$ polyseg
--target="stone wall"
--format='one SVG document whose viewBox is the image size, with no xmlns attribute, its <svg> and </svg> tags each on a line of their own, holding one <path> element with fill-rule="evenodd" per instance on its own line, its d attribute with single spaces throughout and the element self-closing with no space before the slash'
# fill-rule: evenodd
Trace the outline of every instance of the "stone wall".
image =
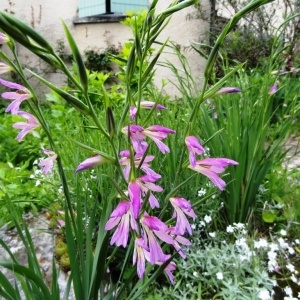
<svg viewBox="0 0 300 300">
<path fill-rule="evenodd" d="M 48 40 L 52 43 L 53 47 L 57 49 L 57 43 L 60 39 L 66 41 L 60 19 L 64 20 L 70 29 L 79 48 L 83 52 L 88 49 L 103 50 L 108 47 L 121 45 L 130 38 L 132 37 L 130 30 L 118 22 L 110 23 L 92 23 L 74 24 L 73 22 L 77 17 L 77 1 L 71 0 L 53 0 L 49 1 L 39 0 L 2 0 L 0 3 L 0 9 L 9 12 L 32 26 Z M 160 36 L 160 40 L 163 42 L 168 38 L 177 44 L 186 56 L 191 66 L 191 71 L 199 83 L 204 72 L 202 72 L 205 62 L 195 51 L 189 48 L 191 41 L 200 42 L 205 41 L 209 27 L 209 23 L 204 21 L 197 15 L 197 11 L 194 7 L 190 7 L 175 14 L 165 30 Z M 64 78 L 20 46 L 19 45 L 18 52 L 24 65 L 37 72 L 53 83 L 56 84 L 64 84 Z M 162 79 L 173 81 L 174 79 L 167 68 L 158 67 L 157 74 L 155 78 L 156 84 L 160 87 Z M 164 61 L 166 59 L 179 66 L 175 56 L 171 53 L 165 53 L 160 60 Z M 171 0 L 158 0 L 157 10 L 159 11 L 167 7 Z M 172 84 L 168 84 L 165 89 L 168 94 L 177 95 L 178 93 Z M 208 16 L 210 8 L 207 0 L 207 6 L 205 3 L 203 7 Z"/>
</svg>

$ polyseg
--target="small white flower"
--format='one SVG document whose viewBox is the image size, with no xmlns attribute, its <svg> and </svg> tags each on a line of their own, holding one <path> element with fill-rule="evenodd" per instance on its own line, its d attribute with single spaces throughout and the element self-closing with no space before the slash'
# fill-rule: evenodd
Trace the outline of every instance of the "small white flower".
<svg viewBox="0 0 300 300">
<path fill-rule="evenodd" d="M 261 238 L 257 241 L 254 241 L 254 248 L 260 249 L 261 248 L 266 248 L 268 247 L 268 243 L 266 239 Z"/>
<path fill-rule="evenodd" d="M 271 298 L 271 296 L 268 290 L 264 289 L 260 291 L 258 295 L 259 299 L 264 300 L 270 300 Z"/>
<path fill-rule="evenodd" d="M 289 246 L 289 245 L 284 239 L 280 237 L 279 239 L 278 237 L 278 242 L 281 248 L 283 249 L 287 249 Z"/>
<path fill-rule="evenodd" d="M 194 231 L 196 229 L 196 225 L 195 224 L 191 224 L 191 227 Z"/>
<path fill-rule="evenodd" d="M 292 297 L 293 293 L 292 289 L 288 286 L 284 288 L 284 291 L 287 295 L 288 296 Z"/>
<path fill-rule="evenodd" d="M 228 233 L 233 233 L 234 231 L 234 227 L 232 225 L 228 225 L 230 226 L 227 226 L 226 231 Z"/>
<path fill-rule="evenodd" d="M 215 238 L 216 237 L 216 233 L 215 232 L 211 232 L 210 231 L 209 236 Z"/>
<path fill-rule="evenodd" d="M 205 215 L 204 220 L 207 224 L 211 222 L 212 220 L 211 216 Z"/>
<path fill-rule="evenodd" d="M 200 221 L 199 223 L 199 227 L 205 227 L 206 223 L 204 221 Z"/>
<path fill-rule="evenodd" d="M 296 274 L 292 274 L 290 278 L 293 282 L 297 283 L 297 279 L 295 275 Z"/>
<path fill-rule="evenodd" d="M 241 223 L 233 223 L 234 226 L 238 229 L 244 229 L 245 228 L 245 224 Z"/>
<path fill-rule="evenodd" d="M 287 231 L 283 229 L 280 230 L 280 235 L 282 236 L 286 236 L 287 235 Z"/>
<path fill-rule="evenodd" d="M 284 206 L 284 204 L 280 203 L 278 203 L 274 206 L 278 209 L 282 209 Z"/>
<path fill-rule="evenodd" d="M 198 197 L 204 196 L 206 193 L 206 189 L 202 188 L 198 191 Z"/>
<path fill-rule="evenodd" d="M 217 274 L 216 272 L 216 278 L 219 280 L 223 280 L 223 276 L 222 272 L 218 272 Z"/>
<path fill-rule="evenodd" d="M 41 181 L 39 180 L 37 180 L 35 186 L 39 186 L 41 183 Z"/>
<path fill-rule="evenodd" d="M 292 247 L 288 247 L 288 250 L 289 254 L 293 255 L 295 252 L 295 251 Z"/>
<path fill-rule="evenodd" d="M 274 252 L 279 250 L 279 249 L 278 245 L 274 243 L 270 243 L 269 246 L 271 252 Z"/>
<path fill-rule="evenodd" d="M 289 262 L 286 266 L 286 267 L 292 274 L 295 270 L 295 266 L 290 263 Z"/>
<path fill-rule="evenodd" d="M 195 271 L 194 270 L 193 275 L 194 277 L 198 277 L 198 273 Z"/>
</svg>

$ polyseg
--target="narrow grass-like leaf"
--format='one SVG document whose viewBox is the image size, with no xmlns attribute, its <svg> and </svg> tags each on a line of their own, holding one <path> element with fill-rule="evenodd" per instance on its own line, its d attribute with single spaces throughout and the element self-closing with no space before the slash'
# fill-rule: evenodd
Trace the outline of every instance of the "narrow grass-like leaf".
<svg viewBox="0 0 300 300">
<path fill-rule="evenodd" d="M 76 65 L 78 69 L 78 73 L 80 80 L 81 83 L 85 93 L 87 93 L 88 89 L 88 78 L 87 73 L 82 57 L 74 39 L 72 35 L 64 21 L 62 19 L 62 22 L 66 36 L 74 58 L 76 62 Z"/>
<path fill-rule="evenodd" d="M 89 114 L 90 112 L 89 108 L 81 101 L 77 98 L 68 93 L 65 92 L 38 75 L 33 72 L 29 70 L 28 70 L 30 73 L 41 81 L 54 91 L 64 99 L 70 104 L 74 107 L 81 112 L 85 114 Z"/>
<path fill-rule="evenodd" d="M 48 288 L 41 277 L 37 275 L 30 269 L 21 265 L 3 261 L 0 261 L 0 265 L 10 270 L 19 274 L 30 280 L 40 291 L 42 297 L 46 300 L 53 300 Z"/>
<path fill-rule="evenodd" d="M 13 16 L 1 10 L 0 15 L 2 16 L 6 19 L 7 23 L 9 23 L 12 29 L 12 26 L 15 30 L 16 29 L 24 35 L 29 37 L 41 47 L 43 48 L 45 52 L 52 54 L 54 53 L 53 49 L 48 41 L 45 39 L 31 27 Z"/>
</svg>

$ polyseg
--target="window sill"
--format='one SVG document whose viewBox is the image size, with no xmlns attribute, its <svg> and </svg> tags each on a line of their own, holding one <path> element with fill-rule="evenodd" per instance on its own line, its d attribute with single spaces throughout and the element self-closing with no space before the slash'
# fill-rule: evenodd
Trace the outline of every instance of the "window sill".
<svg viewBox="0 0 300 300">
<path fill-rule="evenodd" d="M 73 19 L 73 24 L 78 25 L 78 24 L 95 23 L 110 23 L 123 21 L 127 16 L 128 15 L 122 14 L 102 14 L 97 16 L 87 17 L 77 18 Z"/>
</svg>

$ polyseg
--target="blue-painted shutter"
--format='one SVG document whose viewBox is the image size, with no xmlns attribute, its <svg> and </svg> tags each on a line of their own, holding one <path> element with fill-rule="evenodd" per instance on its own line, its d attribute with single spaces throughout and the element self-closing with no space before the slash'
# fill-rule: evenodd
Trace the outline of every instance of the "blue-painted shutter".
<svg viewBox="0 0 300 300">
<path fill-rule="evenodd" d="M 79 16 L 80 17 L 85 17 L 97 15 L 106 13 L 106 1 L 104 0 L 79 0 L 78 4 Z"/>
<path fill-rule="evenodd" d="M 149 0 L 111 0 L 111 11 L 114 13 L 126 13 L 127 11 L 131 11 L 133 10 L 138 11 L 142 9 L 148 9 L 149 5 Z"/>
</svg>

